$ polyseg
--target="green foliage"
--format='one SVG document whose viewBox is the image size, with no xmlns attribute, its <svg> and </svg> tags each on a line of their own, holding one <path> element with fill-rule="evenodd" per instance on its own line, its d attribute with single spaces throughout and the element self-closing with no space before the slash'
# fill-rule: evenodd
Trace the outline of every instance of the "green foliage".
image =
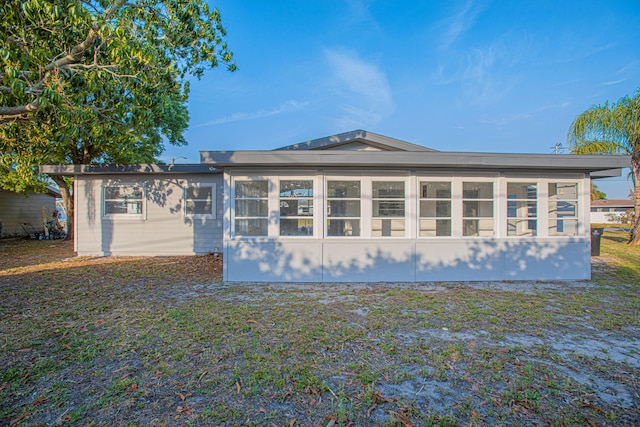
<svg viewBox="0 0 640 427">
<path fill-rule="evenodd" d="M 594 105 L 576 118 L 569 130 L 568 139 L 574 154 L 626 154 L 631 156 L 631 175 L 635 188 L 635 225 L 631 235 L 631 243 L 640 244 L 640 88 L 633 95 L 624 97 L 614 103 L 607 102 L 603 105 Z"/>
<path fill-rule="evenodd" d="M 591 184 L 590 199 L 593 200 L 606 200 L 607 198 L 606 194 L 602 191 L 598 189 L 597 185 L 593 184 Z"/>
<path fill-rule="evenodd" d="M 175 145 L 186 144 L 183 134 L 189 119 L 186 105 L 189 89 L 187 77 L 200 77 L 206 70 L 224 63 L 231 72 L 236 68 L 224 39 L 226 35 L 218 10 L 210 10 L 204 0 L 82 0 L 9 0 L 0 4 L 0 56 L 2 63 L 0 72 L 0 186 L 20 191 L 41 186 L 42 177 L 37 174 L 37 164 L 151 163 L 164 149 L 165 142 Z"/>
</svg>

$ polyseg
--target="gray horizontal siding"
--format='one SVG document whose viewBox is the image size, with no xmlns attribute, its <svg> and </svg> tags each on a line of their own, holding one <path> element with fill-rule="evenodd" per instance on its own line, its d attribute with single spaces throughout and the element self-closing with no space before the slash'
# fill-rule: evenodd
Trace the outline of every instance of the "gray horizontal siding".
<svg viewBox="0 0 640 427">
<path fill-rule="evenodd" d="M 45 208 L 48 220 L 55 209 L 55 199 L 49 195 L 31 193 L 28 195 L 18 194 L 10 191 L 0 190 L 0 222 L 2 222 L 2 236 L 9 236 L 17 235 L 21 236 L 25 234 L 20 224 L 27 223 L 39 231 L 43 231 L 44 228 L 42 214 L 42 208 Z"/>
<path fill-rule="evenodd" d="M 211 174 L 181 178 L 162 176 L 146 179 L 135 177 L 127 179 L 120 176 L 78 177 L 76 214 L 77 222 L 77 251 L 79 255 L 181 255 L 202 254 L 222 249 L 223 188 L 221 175 Z M 145 188 L 146 202 L 143 219 L 104 216 L 102 195 L 104 186 L 117 183 L 124 184 L 133 183 L 136 178 L 135 182 Z M 216 184 L 216 218 L 192 218 L 184 215 L 184 188 L 187 183 Z"/>
</svg>

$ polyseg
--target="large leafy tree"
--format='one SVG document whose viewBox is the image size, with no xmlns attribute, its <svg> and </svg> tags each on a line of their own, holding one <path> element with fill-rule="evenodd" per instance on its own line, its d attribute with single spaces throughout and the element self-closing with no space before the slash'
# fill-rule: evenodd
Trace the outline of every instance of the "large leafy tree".
<svg viewBox="0 0 640 427">
<path fill-rule="evenodd" d="M 635 223 L 631 233 L 630 243 L 635 244 L 640 243 L 640 88 L 634 95 L 624 97 L 614 103 L 607 102 L 603 105 L 593 106 L 577 117 L 570 127 L 568 139 L 574 153 L 579 154 L 627 154 L 631 156 L 631 175 L 634 187 Z"/>
<path fill-rule="evenodd" d="M 188 76 L 200 77 L 206 70 L 222 64 L 233 72 L 235 65 L 225 40 L 226 34 L 218 11 L 209 9 L 204 0 L 5 0 L 0 7 L 0 186 L 17 191 L 43 189 L 46 179 L 38 173 L 37 166 L 43 164 L 136 163 L 152 162 L 164 149 L 164 144 L 186 145 L 183 134 L 189 119 L 186 104 L 189 91 Z M 70 219 L 73 212 L 69 181 L 59 176 L 50 176 L 59 185 Z"/>
</svg>

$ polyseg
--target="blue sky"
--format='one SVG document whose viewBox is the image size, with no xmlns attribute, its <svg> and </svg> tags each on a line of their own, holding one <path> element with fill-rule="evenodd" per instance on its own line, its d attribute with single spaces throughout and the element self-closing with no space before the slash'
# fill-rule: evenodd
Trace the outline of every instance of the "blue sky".
<svg viewBox="0 0 640 427">
<path fill-rule="evenodd" d="M 200 150 L 270 149 L 356 129 L 365 130 L 444 151 L 551 153 L 557 141 L 565 146 L 567 130 L 575 117 L 591 105 L 614 101 L 640 88 L 640 1 L 574 1 L 435 1 L 289 0 L 263 1 L 212 0 L 210 5 L 219 8 L 239 70 L 233 74 L 219 68 L 192 82 L 189 108 L 191 117 L 187 147 L 168 147 L 161 160 L 198 164 Z M 611 198 L 627 198 L 629 188 L 623 178 L 597 184 Z"/>
</svg>

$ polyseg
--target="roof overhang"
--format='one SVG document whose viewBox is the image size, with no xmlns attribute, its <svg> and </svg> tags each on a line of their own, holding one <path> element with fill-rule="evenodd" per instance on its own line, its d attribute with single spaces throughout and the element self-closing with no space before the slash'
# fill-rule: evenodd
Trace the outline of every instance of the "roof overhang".
<svg viewBox="0 0 640 427">
<path fill-rule="evenodd" d="M 200 151 L 201 163 L 221 168 L 238 167 L 276 167 L 280 168 L 301 167 L 315 167 L 366 168 L 370 167 L 391 168 L 468 169 L 519 170 L 545 170 L 592 173 L 597 173 L 603 176 L 619 176 L 621 168 L 630 167 L 630 156 L 612 155 L 576 155 L 530 154 L 479 153 L 459 152 L 405 152 L 401 151 L 389 152 L 348 152 L 336 150 L 304 151 Z"/>
<path fill-rule="evenodd" d="M 203 174 L 220 173 L 222 171 L 211 165 L 199 164 L 133 164 L 129 165 L 44 165 L 39 167 L 39 171 L 46 174 L 53 175 L 69 176 L 97 174 L 177 174 L 181 175 L 190 174 Z"/>
</svg>

